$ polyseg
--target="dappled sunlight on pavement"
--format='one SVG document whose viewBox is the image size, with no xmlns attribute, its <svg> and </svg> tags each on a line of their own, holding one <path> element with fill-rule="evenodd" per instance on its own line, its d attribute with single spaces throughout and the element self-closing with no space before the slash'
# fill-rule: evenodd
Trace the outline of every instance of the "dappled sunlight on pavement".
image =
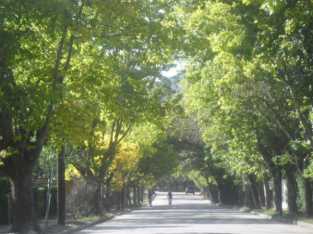
<svg viewBox="0 0 313 234">
<path fill-rule="evenodd" d="M 194 195 L 181 193 L 173 193 L 173 202 L 172 206 L 168 206 L 168 202 L 166 193 L 158 192 L 152 207 L 145 208 L 117 217 L 112 220 L 89 228 L 78 233 L 80 234 L 125 234 L 129 233 L 140 234 L 242 234 L 306 234 L 313 233 L 310 229 L 294 225 L 278 223 L 260 216 L 240 212 L 240 210 L 220 208 L 213 205 L 207 200 L 203 200 L 199 194 Z"/>
</svg>

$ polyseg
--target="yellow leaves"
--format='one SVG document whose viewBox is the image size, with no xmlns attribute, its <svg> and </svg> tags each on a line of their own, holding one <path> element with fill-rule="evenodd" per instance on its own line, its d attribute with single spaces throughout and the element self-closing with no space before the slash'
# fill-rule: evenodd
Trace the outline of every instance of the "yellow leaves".
<svg viewBox="0 0 313 234">
<path fill-rule="evenodd" d="M 100 150 L 104 150 L 108 148 L 109 147 L 110 137 L 108 134 L 103 134 L 103 132 L 101 131 L 95 131 L 94 134 L 96 140 L 95 144 L 96 142 L 96 147 Z"/>
<path fill-rule="evenodd" d="M 127 181 L 136 171 L 137 167 L 140 157 L 139 150 L 139 146 L 136 144 L 125 142 L 127 143 L 122 143 L 118 150 L 117 154 L 111 166 L 110 170 L 114 173 L 114 177 L 113 184 L 116 189 L 122 189 L 123 186 Z"/>
<path fill-rule="evenodd" d="M 139 147 L 137 144 L 127 143 L 123 143 L 119 148 L 119 149 L 114 161 L 113 161 L 111 169 L 113 170 L 117 170 L 121 173 L 127 174 L 129 172 L 136 168 L 138 162 L 140 158 L 139 151 Z"/>
<path fill-rule="evenodd" d="M 80 178 L 81 176 L 80 172 L 71 164 L 69 164 L 65 171 L 65 180 L 68 181 L 72 180 L 74 178 Z"/>
<path fill-rule="evenodd" d="M 173 28 L 177 26 L 176 22 L 173 20 L 163 20 L 161 23 L 162 26 L 166 28 Z"/>
</svg>

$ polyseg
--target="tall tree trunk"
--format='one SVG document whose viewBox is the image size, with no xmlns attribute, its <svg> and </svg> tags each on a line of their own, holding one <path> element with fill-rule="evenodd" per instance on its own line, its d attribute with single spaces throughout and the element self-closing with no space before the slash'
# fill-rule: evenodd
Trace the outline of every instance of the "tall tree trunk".
<svg viewBox="0 0 313 234">
<path fill-rule="evenodd" d="M 282 209 L 282 175 L 280 170 L 278 169 L 276 169 L 273 174 L 274 184 L 274 199 L 276 212 L 278 212 L 281 216 L 283 212 Z"/>
<path fill-rule="evenodd" d="M 123 210 L 124 208 L 124 187 L 119 193 L 119 210 Z"/>
<path fill-rule="evenodd" d="M 260 200 L 258 190 L 258 185 L 254 176 L 250 175 L 248 178 L 250 183 L 251 195 L 253 203 L 254 208 L 259 209 L 261 208 L 260 204 Z"/>
<path fill-rule="evenodd" d="M 127 196 L 127 187 L 125 184 L 122 189 L 121 196 L 121 206 L 123 211 L 127 206 L 127 199 L 128 201 Z"/>
<path fill-rule="evenodd" d="M 32 178 L 32 170 L 33 166 L 32 163 L 21 163 L 15 170 L 14 176 L 10 177 L 11 189 L 12 213 L 12 232 L 22 233 L 26 233 L 31 230 L 38 231 L 38 227 L 36 221 L 33 203 Z"/>
<path fill-rule="evenodd" d="M 139 195 L 140 199 L 140 203 L 143 203 L 144 201 L 144 189 L 145 188 L 141 187 L 139 189 L 139 193 L 140 197 Z"/>
<path fill-rule="evenodd" d="M 57 223 L 60 225 L 65 225 L 66 217 L 66 200 L 65 181 L 65 165 L 64 161 L 65 155 L 65 149 L 63 145 L 58 156 L 58 181 L 57 200 L 57 205 L 58 209 L 57 214 Z"/>
<path fill-rule="evenodd" d="M 218 187 L 215 185 L 210 185 L 209 190 L 211 195 L 211 199 L 213 203 L 217 203 L 221 202 L 219 200 L 219 196 L 218 192 L 219 194 Z"/>
<path fill-rule="evenodd" d="M 294 170 L 293 170 L 289 168 L 286 170 L 287 184 L 287 195 L 288 207 L 288 211 L 289 215 L 296 215 L 297 213 L 297 184 L 295 176 Z"/>
<path fill-rule="evenodd" d="M 309 160 L 307 160 L 308 156 L 307 155 L 306 158 L 301 161 L 302 163 L 300 166 L 301 170 L 302 168 L 302 173 L 300 177 L 300 181 L 302 182 L 304 190 L 304 215 L 307 217 L 312 217 L 313 215 L 313 185 L 310 179 L 304 177 L 304 171 L 309 165 Z"/>
<path fill-rule="evenodd" d="M 98 215 L 101 215 L 99 216 L 103 215 L 103 187 L 101 182 L 98 182 L 97 185 L 97 211 Z"/>
<path fill-rule="evenodd" d="M 128 184 L 126 187 L 126 189 L 125 193 L 126 191 L 125 195 L 126 197 L 125 196 L 126 200 L 126 206 L 129 207 L 132 205 L 131 202 L 130 188 Z"/>
<path fill-rule="evenodd" d="M 242 202 L 243 206 L 247 207 L 251 207 L 251 203 L 249 197 L 249 185 L 248 185 L 246 176 L 243 176 L 242 179 Z"/>
<path fill-rule="evenodd" d="M 265 207 L 265 195 L 264 186 L 263 182 L 259 182 L 261 183 L 258 183 L 258 192 L 260 200 L 260 205 L 261 207 Z"/>
<path fill-rule="evenodd" d="M 136 185 L 134 185 L 132 186 L 133 198 L 132 196 L 133 204 L 134 206 L 138 206 L 137 200 L 137 196 Z"/>
<path fill-rule="evenodd" d="M 110 211 L 112 207 L 113 202 L 111 192 L 111 184 L 109 183 L 107 183 L 105 187 L 106 187 L 105 194 L 106 199 L 105 208 L 108 211 Z"/>
<path fill-rule="evenodd" d="M 250 204 L 247 206 L 253 209 L 259 208 L 257 207 L 257 203 L 254 191 L 253 190 L 251 183 L 248 187 L 249 200 L 248 204 Z"/>
<path fill-rule="evenodd" d="M 309 217 L 313 215 L 313 209 L 312 198 L 313 200 L 312 193 L 312 185 L 310 180 L 305 178 L 303 179 L 304 181 L 304 212 L 307 217 Z"/>
<path fill-rule="evenodd" d="M 242 203 L 243 201 L 243 206 L 247 207 L 251 207 L 251 203 L 249 197 L 249 192 L 248 187 L 245 183 L 245 185 L 243 185 L 243 199 Z"/>
<path fill-rule="evenodd" d="M 141 203 L 140 189 L 140 188 L 141 187 L 136 185 L 137 200 L 138 207 L 139 205 L 140 207 Z"/>
<path fill-rule="evenodd" d="M 265 195 L 265 205 L 267 209 L 268 209 L 272 208 L 273 200 L 273 198 L 272 193 L 270 189 L 269 182 L 270 181 L 266 180 L 264 181 Z"/>
</svg>

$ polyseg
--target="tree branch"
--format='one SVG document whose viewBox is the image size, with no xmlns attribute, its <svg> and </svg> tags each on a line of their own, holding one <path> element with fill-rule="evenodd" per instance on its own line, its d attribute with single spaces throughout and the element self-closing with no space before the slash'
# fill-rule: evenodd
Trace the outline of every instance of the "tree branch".
<svg viewBox="0 0 313 234">
<path fill-rule="evenodd" d="M 36 138 L 36 142 L 34 143 L 29 142 L 29 144 L 33 146 L 26 155 L 28 155 L 32 161 L 36 161 L 39 156 L 40 152 L 41 152 L 42 148 L 46 141 L 48 136 L 49 126 L 50 122 L 53 112 L 52 106 L 51 104 L 48 108 L 47 115 L 42 127 L 37 131 Z"/>
<path fill-rule="evenodd" d="M 73 49 L 74 39 L 74 33 L 72 33 L 69 41 L 68 48 L 67 56 L 66 61 L 63 68 L 64 72 L 65 72 L 69 69 L 71 60 L 72 58 Z M 82 3 L 79 9 L 75 22 L 75 26 L 77 27 L 82 14 L 82 11 L 85 5 L 85 1 L 82 1 Z"/>
<path fill-rule="evenodd" d="M 83 177 L 88 178 L 93 178 L 94 176 L 93 172 L 89 169 L 91 168 L 85 167 L 76 162 L 72 163 L 72 164 L 80 173 Z"/>
<path fill-rule="evenodd" d="M 132 124 L 129 124 L 129 126 L 127 128 L 118 140 L 117 143 L 118 144 L 127 136 L 130 131 L 132 127 Z"/>
<path fill-rule="evenodd" d="M 38 131 L 36 135 L 36 141 L 35 146 L 31 153 L 32 161 L 37 159 L 46 140 L 48 135 L 50 121 L 54 111 L 55 102 L 51 99 L 47 109 L 46 118 L 42 126 Z M 66 23 L 63 28 L 62 35 L 60 39 L 56 53 L 55 63 L 52 75 L 53 76 L 52 93 L 56 91 L 58 83 L 63 83 L 64 77 L 64 73 L 62 77 L 60 74 L 61 59 L 62 61 L 64 47 L 69 25 L 70 24 Z M 70 39 L 68 48 L 66 61 L 63 68 L 63 73 L 67 71 L 69 68 L 72 55 L 74 40 L 74 34 L 72 34 Z M 83 1 L 81 6 L 80 6 L 78 14 L 76 20 L 76 27 L 78 24 L 78 22 L 81 16 L 85 1 Z"/>
<path fill-rule="evenodd" d="M 293 139 L 289 132 L 286 128 L 284 124 L 282 123 L 281 119 L 278 115 L 276 111 L 271 107 L 273 106 L 269 104 L 267 100 L 263 98 L 259 98 L 264 107 L 268 110 L 270 110 L 274 117 L 275 118 L 272 118 L 266 114 L 264 115 L 268 122 L 272 122 L 273 119 L 276 123 L 278 127 L 284 134 L 289 140 L 291 140 Z"/>
<path fill-rule="evenodd" d="M 63 50 L 66 37 L 68 30 L 68 24 L 65 24 L 63 29 L 61 38 L 59 42 L 56 54 L 55 65 L 53 71 L 53 79 L 54 77 L 53 86 L 53 90 L 55 90 L 57 84 L 60 80 L 59 73 L 59 69 L 61 62 L 61 61 L 63 54 Z"/>
<path fill-rule="evenodd" d="M 118 119 L 117 121 L 115 134 L 114 139 L 114 143 L 116 144 L 118 143 L 118 139 L 122 129 L 122 125 L 123 123 L 121 119 Z"/>
</svg>

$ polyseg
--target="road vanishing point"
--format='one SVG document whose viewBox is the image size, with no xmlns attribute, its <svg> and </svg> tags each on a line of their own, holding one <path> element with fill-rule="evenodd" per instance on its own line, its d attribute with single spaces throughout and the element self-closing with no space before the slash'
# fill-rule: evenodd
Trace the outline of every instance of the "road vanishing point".
<svg viewBox="0 0 313 234">
<path fill-rule="evenodd" d="M 173 202 L 172 206 L 168 206 L 167 194 L 163 192 L 158 192 L 152 207 L 142 208 L 120 216 L 118 216 L 111 220 L 88 228 L 77 233 L 80 234 L 170 234 L 313 234 L 313 229 L 293 224 L 284 224 L 271 220 L 264 216 L 241 212 L 236 209 L 231 209 L 218 207 L 205 200 L 199 195 L 195 195 L 180 193 L 173 193 Z"/>
</svg>

